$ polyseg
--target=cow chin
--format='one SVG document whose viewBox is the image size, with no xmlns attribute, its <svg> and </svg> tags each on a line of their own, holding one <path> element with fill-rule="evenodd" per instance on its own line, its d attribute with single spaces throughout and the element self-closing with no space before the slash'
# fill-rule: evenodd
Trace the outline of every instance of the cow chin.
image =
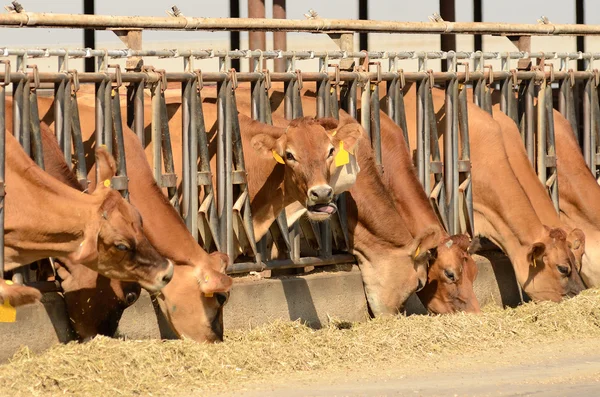
<svg viewBox="0 0 600 397">
<path fill-rule="evenodd" d="M 331 215 L 337 212 L 337 207 L 332 201 L 331 203 L 323 204 L 306 205 L 308 217 L 314 221 L 324 221 L 330 219 Z"/>
</svg>

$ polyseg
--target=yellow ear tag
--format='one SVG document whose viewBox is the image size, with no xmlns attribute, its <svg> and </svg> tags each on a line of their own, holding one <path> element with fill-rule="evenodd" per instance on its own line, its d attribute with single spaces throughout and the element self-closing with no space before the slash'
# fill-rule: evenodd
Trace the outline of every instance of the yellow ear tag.
<svg viewBox="0 0 600 397">
<path fill-rule="evenodd" d="M 281 164 L 285 164 L 285 163 L 282 157 L 274 150 L 272 152 L 273 157 L 275 160 L 277 162 Z"/>
<path fill-rule="evenodd" d="M 534 268 L 537 267 L 536 259 L 534 257 L 533 262 L 533 266 Z"/>
<path fill-rule="evenodd" d="M 336 135 L 337 134 L 337 130 L 334 130 L 331 135 L 332 137 Z"/>
<path fill-rule="evenodd" d="M 205 297 L 209 297 L 210 298 L 214 296 L 214 294 L 212 293 L 204 293 Z"/>
<path fill-rule="evenodd" d="M 6 299 L 3 304 L 0 308 L 0 322 L 8 323 L 15 322 L 16 320 L 16 310 L 15 308 L 11 306 L 10 302 Z"/>
<path fill-rule="evenodd" d="M 109 186 L 110 188 L 111 182 L 108 178 L 107 180 L 106 180 L 103 182 L 104 186 L 108 188 Z"/>
<path fill-rule="evenodd" d="M 340 141 L 340 145 L 339 150 L 335 157 L 335 166 L 338 167 L 348 164 L 350 160 L 348 151 L 345 150 L 344 147 L 343 141 Z"/>
<path fill-rule="evenodd" d="M 13 285 L 14 283 L 10 280 L 5 280 L 5 284 L 8 285 Z"/>
<path fill-rule="evenodd" d="M 419 245 L 416 250 L 414 256 L 415 258 L 419 255 L 420 251 L 420 245 Z"/>
</svg>

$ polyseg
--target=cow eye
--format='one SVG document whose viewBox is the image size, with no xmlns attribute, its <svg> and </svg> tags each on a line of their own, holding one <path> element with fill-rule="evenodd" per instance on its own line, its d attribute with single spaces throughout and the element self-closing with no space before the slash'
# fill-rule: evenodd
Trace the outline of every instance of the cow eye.
<svg viewBox="0 0 600 397">
<path fill-rule="evenodd" d="M 127 245 L 123 244 L 117 244 L 114 246 L 118 249 L 116 250 L 123 251 L 128 251 L 130 249 Z"/>
<path fill-rule="evenodd" d="M 455 273 L 449 270 L 444 270 L 444 274 L 450 281 L 455 282 L 456 280 Z"/>
<path fill-rule="evenodd" d="M 137 301 L 139 295 L 133 292 L 128 292 L 125 297 L 126 303 L 129 307 L 130 306 Z"/>
<path fill-rule="evenodd" d="M 329 158 L 333 156 L 335 150 L 336 149 L 332 147 L 329 152 L 328 157 Z"/>
<path fill-rule="evenodd" d="M 229 296 L 229 294 L 225 293 L 216 293 L 215 296 L 218 302 L 221 307 L 225 305 L 227 303 Z"/>
<path fill-rule="evenodd" d="M 290 161 L 295 161 L 295 158 L 292 153 L 288 152 L 286 152 L 286 159 Z"/>
<path fill-rule="evenodd" d="M 561 265 L 557 265 L 557 268 L 558 270 L 561 274 L 566 276 L 569 275 L 569 266 Z"/>
</svg>

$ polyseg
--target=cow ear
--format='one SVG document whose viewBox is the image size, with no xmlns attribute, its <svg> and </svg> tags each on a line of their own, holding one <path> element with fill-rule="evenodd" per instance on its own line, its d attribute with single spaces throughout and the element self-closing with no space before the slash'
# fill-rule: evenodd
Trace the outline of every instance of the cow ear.
<svg viewBox="0 0 600 397">
<path fill-rule="evenodd" d="M 567 239 L 568 244 L 570 249 L 573 250 L 578 250 L 583 247 L 585 246 L 585 235 L 581 229 L 575 228 L 577 229 L 574 229 L 568 234 Z"/>
<path fill-rule="evenodd" d="M 272 136 L 267 134 L 259 134 L 254 136 L 251 140 L 251 144 L 255 151 L 266 157 L 273 157 L 275 161 L 279 163 L 284 164 L 283 160 L 285 153 L 285 149 L 287 141 L 285 134 L 280 137 L 281 138 L 276 139 Z"/>
<path fill-rule="evenodd" d="M 467 250 L 467 252 L 471 255 L 475 254 L 476 253 L 482 248 L 481 245 L 481 241 L 479 237 L 474 237 L 471 242 Z"/>
<path fill-rule="evenodd" d="M 356 152 L 357 147 L 359 140 L 362 135 L 362 127 L 357 123 L 350 123 L 344 125 L 336 130 L 328 131 L 328 132 L 332 138 L 333 145 L 337 148 L 342 141 L 344 149 L 353 154 Z"/>
<path fill-rule="evenodd" d="M 204 295 L 210 297 L 215 293 L 219 293 L 228 292 L 231 288 L 233 281 L 231 277 L 221 272 L 216 271 L 210 268 L 204 268 L 199 271 L 198 283 L 201 291 Z"/>
<path fill-rule="evenodd" d="M 110 188 L 111 184 L 111 180 L 116 174 L 116 163 L 113 157 L 104 146 L 102 146 L 97 148 L 95 152 L 96 162 L 96 190 L 100 190 Z"/>
<path fill-rule="evenodd" d="M 545 253 L 546 247 L 544 243 L 540 242 L 535 242 L 537 243 L 532 244 L 528 251 L 527 256 L 528 261 L 531 266 L 536 267 L 541 264 L 543 264 L 543 260 L 540 260 L 541 256 Z"/>
<path fill-rule="evenodd" d="M 88 228 L 84 234 L 84 240 L 80 244 L 77 250 L 69 255 L 68 258 L 71 262 L 75 263 L 79 263 L 87 266 L 89 264 L 95 262 L 98 258 L 98 242 L 99 228 Z M 96 270 L 91 267 L 93 271 Z M 89 230 L 94 229 L 96 230 Z"/>
<path fill-rule="evenodd" d="M 316 120 L 318 124 L 322 126 L 325 130 L 333 132 L 338 126 L 339 125 L 339 121 L 337 119 L 328 117 L 326 118 L 320 118 Z"/>
</svg>

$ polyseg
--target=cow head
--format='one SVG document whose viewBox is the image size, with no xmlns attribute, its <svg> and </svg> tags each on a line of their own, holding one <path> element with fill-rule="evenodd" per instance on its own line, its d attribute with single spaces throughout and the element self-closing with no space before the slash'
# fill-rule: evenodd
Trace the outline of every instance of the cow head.
<svg viewBox="0 0 600 397">
<path fill-rule="evenodd" d="M 110 188 L 112 178 L 115 174 L 116 167 L 113 157 L 103 148 L 97 148 L 96 153 L 96 187 L 91 195 L 100 203 L 84 231 L 84 237 L 78 249 L 67 259 L 74 263 L 81 263 L 109 278 L 118 280 L 139 282 L 142 286 L 150 291 L 156 291 L 162 288 L 171 280 L 173 273 L 173 264 L 159 254 L 146 238 L 142 230 L 142 220 L 138 211 L 130 204 L 124 200 L 118 192 Z"/>
<path fill-rule="evenodd" d="M 569 240 L 572 240 L 563 229 L 557 228 L 552 229 L 545 226 L 543 237 L 538 241 L 525 248 L 525 259 L 528 265 L 526 275 L 521 269 L 517 269 L 517 278 L 526 293 L 534 300 L 544 300 L 559 301 L 563 298 L 576 295 L 585 288 L 577 270 L 577 262 L 569 246 Z M 584 233 L 576 228 L 572 233 L 573 237 Z"/>
<path fill-rule="evenodd" d="M 228 255 L 216 252 L 209 255 L 203 266 L 186 266 L 180 265 L 176 266 L 173 281 L 166 286 L 157 297 L 160 308 L 176 335 L 181 338 L 189 338 L 199 342 L 217 342 L 223 340 L 223 307 L 227 301 L 232 283 L 232 279 L 224 273 L 228 262 Z"/>
<path fill-rule="evenodd" d="M 431 251 L 432 254 L 428 271 L 428 281 L 425 287 L 417 294 L 430 313 L 441 314 L 463 311 L 476 313 L 480 312 L 480 306 L 473 290 L 473 284 L 478 272 L 477 265 L 471 256 L 477 249 L 479 245 L 478 238 L 471 241 L 467 235 L 454 235 L 447 238 Z"/>
<path fill-rule="evenodd" d="M 57 272 L 60 277 L 67 311 L 73 328 L 81 340 L 87 340 L 98 335 L 113 336 L 116 330 L 124 310 L 135 303 L 139 297 L 141 290 L 140 285 L 136 283 L 111 280 L 80 264 L 57 264 Z"/>
<path fill-rule="evenodd" d="M 277 139 L 267 134 L 260 134 L 252 137 L 252 145 L 255 150 L 272 157 L 285 168 L 284 185 L 286 193 L 306 207 L 309 217 L 314 220 L 325 220 L 338 209 L 333 202 L 334 190 L 330 184 L 331 176 L 330 167 L 336 163 L 341 166 L 349 163 L 361 133 L 358 125 L 347 125 L 337 129 L 337 119 L 316 119 L 306 117 L 293 120 L 286 129 L 286 133 Z"/>
<path fill-rule="evenodd" d="M 411 244 L 403 248 L 395 247 L 386 253 L 382 251 L 375 253 L 373 258 L 364 258 L 364 252 L 355 252 L 359 260 L 359 266 L 361 270 L 365 292 L 371 313 L 375 316 L 394 315 L 400 312 L 411 295 L 424 287 L 427 281 L 427 265 L 431 257 L 430 250 L 422 244 L 425 240 L 430 240 L 436 231 L 432 229 L 428 229 L 414 239 Z"/>
</svg>

